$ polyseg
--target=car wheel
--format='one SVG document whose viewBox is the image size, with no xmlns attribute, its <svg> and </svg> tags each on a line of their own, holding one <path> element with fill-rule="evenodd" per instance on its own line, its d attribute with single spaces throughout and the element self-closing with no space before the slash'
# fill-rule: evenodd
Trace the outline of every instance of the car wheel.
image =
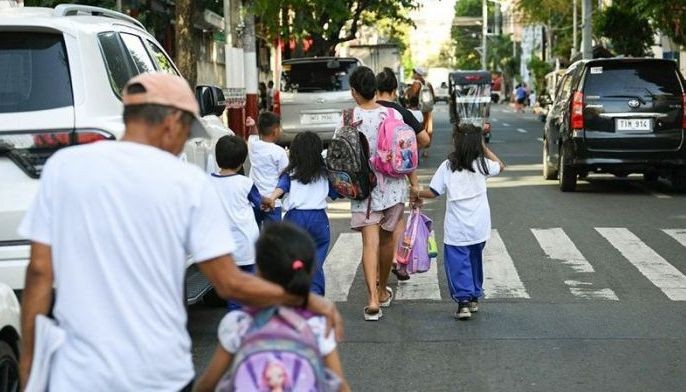
<svg viewBox="0 0 686 392">
<path fill-rule="evenodd" d="M 547 144 L 548 143 L 544 142 L 543 147 L 543 176 L 545 180 L 553 180 L 557 179 L 558 174 L 557 170 L 555 170 L 550 166 L 548 152 Z"/>
<path fill-rule="evenodd" d="M 14 392 L 19 390 L 19 370 L 17 357 L 10 345 L 3 341 L 0 341 L 0 392 Z"/>
<path fill-rule="evenodd" d="M 561 148 L 560 156 L 559 171 L 559 184 L 561 191 L 566 192 L 571 192 L 575 191 L 577 180 L 577 174 L 575 169 L 564 163 L 566 155 L 563 148 Z"/>
<path fill-rule="evenodd" d="M 671 176 L 671 181 L 673 189 L 677 192 L 686 192 L 686 170 L 682 171 L 676 172 Z"/>
</svg>

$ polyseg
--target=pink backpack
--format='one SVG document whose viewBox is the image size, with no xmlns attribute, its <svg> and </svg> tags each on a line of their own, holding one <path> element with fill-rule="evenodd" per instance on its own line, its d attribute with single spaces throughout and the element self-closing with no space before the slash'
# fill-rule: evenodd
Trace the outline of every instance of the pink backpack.
<svg viewBox="0 0 686 392">
<path fill-rule="evenodd" d="M 414 130 L 400 119 L 396 118 L 392 108 L 387 108 L 387 115 L 381 124 L 377 138 L 376 153 L 370 159 L 372 166 L 376 172 L 383 176 L 396 177 L 401 177 L 411 173 L 416 170 L 418 163 L 418 157 L 416 136 Z"/>
</svg>

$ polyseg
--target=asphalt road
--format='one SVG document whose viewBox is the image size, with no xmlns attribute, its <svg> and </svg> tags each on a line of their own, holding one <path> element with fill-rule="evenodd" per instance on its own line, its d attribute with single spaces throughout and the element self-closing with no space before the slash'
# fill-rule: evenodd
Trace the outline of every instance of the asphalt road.
<svg viewBox="0 0 686 392">
<path fill-rule="evenodd" d="M 406 299 L 395 301 L 379 323 L 363 322 L 362 311 L 366 298 L 361 268 L 355 258 L 359 251 L 357 236 L 350 234 L 347 202 L 334 203 L 329 207 L 332 224 L 332 249 L 326 268 L 348 268 L 349 285 L 341 272 L 340 284 L 331 286 L 345 321 L 346 337 L 340 348 L 345 372 L 354 391 L 686 391 L 686 196 L 672 193 L 667 181 L 648 186 L 638 176 L 620 180 L 603 175 L 580 182 L 576 193 L 561 193 L 555 181 L 543 181 L 541 172 L 542 124 L 531 114 L 518 114 L 501 105 L 492 108 L 493 128 L 491 147 L 505 162 L 509 169 L 488 184 L 495 238 L 487 244 L 486 285 L 491 296 L 482 301 L 482 310 L 470 320 L 462 323 L 451 318 L 456 305 L 450 300 L 440 254 L 436 270 L 412 278 L 413 286 L 396 287 Z M 190 308 L 189 327 L 193 338 L 196 369 L 203 369 L 216 345 L 216 327 L 225 310 L 200 305 Z M 450 150 L 450 133 L 445 105 L 439 104 L 436 115 L 436 132 L 430 158 L 420 164 L 420 177 L 425 185 Z M 434 219 L 439 245 L 442 238 L 444 198 L 425 205 L 425 212 Z"/>
</svg>

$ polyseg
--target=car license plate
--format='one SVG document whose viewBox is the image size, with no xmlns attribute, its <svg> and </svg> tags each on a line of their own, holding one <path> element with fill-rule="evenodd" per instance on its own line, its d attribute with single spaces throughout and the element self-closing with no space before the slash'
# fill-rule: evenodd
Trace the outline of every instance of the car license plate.
<svg viewBox="0 0 686 392">
<path fill-rule="evenodd" d="M 301 115 L 301 122 L 304 124 L 334 124 L 338 122 L 340 117 L 340 113 L 334 113 L 310 113 Z"/>
<path fill-rule="evenodd" d="M 616 119 L 616 131 L 646 132 L 652 131 L 652 119 Z"/>
</svg>

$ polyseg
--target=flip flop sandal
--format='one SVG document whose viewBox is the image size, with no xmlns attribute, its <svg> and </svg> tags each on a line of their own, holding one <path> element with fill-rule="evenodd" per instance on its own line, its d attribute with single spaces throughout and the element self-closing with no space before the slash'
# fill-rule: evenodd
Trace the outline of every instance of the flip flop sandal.
<svg viewBox="0 0 686 392">
<path fill-rule="evenodd" d="M 398 269 L 397 268 L 393 268 L 391 271 L 396 277 L 398 280 L 399 281 L 405 281 L 410 279 L 410 275 L 405 271 L 402 271 L 402 272 Z"/>
<path fill-rule="evenodd" d="M 386 289 L 386 291 L 389 295 L 388 299 L 384 301 L 380 302 L 380 307 L 390 307 L 392 301 L 394 296 L 394 292 L 393 292 L 392 288 L 391 288 L 387 286 Z"/>
<path fill-rule="evenodd" d="M 365 321 L 378 321 L 383 317 L 383 313 L 380 307 L 378 311 L 373 313 L 369 312 L 369 308 L 365 306 L 364 311 L 364 317 Z"/>
</svg>

